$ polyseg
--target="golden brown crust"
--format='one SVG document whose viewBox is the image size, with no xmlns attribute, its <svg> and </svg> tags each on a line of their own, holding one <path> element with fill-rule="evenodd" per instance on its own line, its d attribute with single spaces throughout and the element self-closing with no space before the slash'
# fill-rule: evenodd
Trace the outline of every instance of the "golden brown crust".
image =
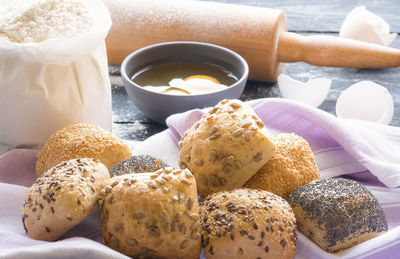
<svg viewBox="0 0 400 259">
<path fill-rule="evenodd" d="M 204 248 L 207 259 L 216 258 L 292 258 L 295 252 L 296 234 L 296 219 L 288 203 L 280 197 L 264 190 L 242 189 L 220 192 L 212 194 L 201 204 L 200 208 L 201 222 L 203 230 Z"/>
<path fill-rule="evenodd" d="M 295 134 L 284 133 L 272 135 L 272 139 L 275 144 L 275 152 L 271 158 L 244 186 L 250 188 L 267 190 L 280 196 L 286 198 L 293 192 L 302 186 L 314 180 L 318 180 L 320 176 L 319 170 L 315 160 L 315 158 L 307 141 L 301 137 Z"/>
<path fill-rule="evenodd" d="M 38 177 L 50 168 L 63 161 L 75 158 L 85 157 L 90 158 L 98 158 L 109 169 L 120 162 L 132 156 L 129 146 L 122 140 L 116 137 L 111 133 L 96 126 L 83 123 L 81 124 L 73 124 L 66 127 L 53 134 L 39 152 L 36 164 L 36 173 Z"/>
<path fill-rule="evenodd" d="M 197 181 L 199 194 L 203 197 L 211 193 L 219 191 L 232 189 L 240 187 L 256 173 L 268 160 L 272 156 L 274 149 L 274 145 L 270 138 L 269 133 L 262 122 L 248 105 L 238 100 L 223 100 L 208 112 L 183 135 L 179 143 L 180 148 L 179 161 L 181 168 L 189 168 L 195 176 Z"/>
<path fill-rule="evenodd" d="M 48 241 L 52 241 L 57 239 L 88 216 L 96 204 L 99 198 L 100 190 L 108 184 L 110 178 L 108 170 L 98 159 L 93 159 L 81 158 L 63 162 L 54 167 L 49 170 L 35 181 L 28 191 L 27 196 L 22 209 L 22 216 L 24 227 L 27 233 L 31 238 Z"/>
<path fill-rule="evenodd" d="M 111 186 L 106 187 L 103 191 L 105 195 L 101 201 L 102 242 L 113 249 L 130 256 L 165 258 L 198 258 L 201 250 L 201 240 L 196 182 L 189 170 L 174 170 L 170 168 L 165 168 L 152 173 L 128 174 L 113 177 Z"/>
</svg>

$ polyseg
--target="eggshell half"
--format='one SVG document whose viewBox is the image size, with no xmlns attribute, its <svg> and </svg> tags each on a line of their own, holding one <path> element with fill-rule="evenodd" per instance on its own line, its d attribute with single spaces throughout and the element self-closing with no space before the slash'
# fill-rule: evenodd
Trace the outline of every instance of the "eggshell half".
<svg viewBox="0 0 400 259">
<path fill-rule="evenodd" d="M 394 111 L 394 106 L 392 97 L 386 88 L 371 81 L 362 81 L 351 86 L 341 93 L 336 104 L 336 113 L 339 118 L 350 119 L 356 119 L 385 124 L 389 124 L 392 120 Z"/>
<path fill-rule="evenodd" d="M 366 9 L 366 6 L 360 6 L 353 9 L 347 16 L 343 22 L 340 29 L 339 37 L 341 37 L 368 42 L 383 45 L 390 45 L 396 37 L 398 35 L 395 33 L 390 33 L 390 28 L 389 24 L 380 17 Z"/>
<path fill-rule="evenodd" d="M 305 83 L 294 79 L 286 75 L 282 74 L 278 77 L 278 84 L 281 94 L 283 98 L 295 100 L 312 106 L 317 107 L 322 104 L 322 103 L 326 98 L 330 89 L 332 81 L 331 79 L 321 78 L 310 79 Z"/>
</svg>

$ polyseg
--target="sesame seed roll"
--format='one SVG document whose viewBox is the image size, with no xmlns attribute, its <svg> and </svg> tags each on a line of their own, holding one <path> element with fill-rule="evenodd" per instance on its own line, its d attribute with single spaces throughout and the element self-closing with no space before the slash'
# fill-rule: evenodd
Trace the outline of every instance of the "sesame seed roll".
<svg viewBox="0 0 400 259">
<path fill-rule="evenodd" d="M 63 161 L 71 159 L 84 157 L 89 158 L 97 158 L 109 169 L 120 162 L 132 156 L 129 146 L 122 140 L 115 136 L 111 133 L 97 126 L 83 123 L 79 124 L 72 124 L 60 130 L 53 134 L 41 149 L 38 155 L 38 159 L 36 163 L 36 173 L 38 177 L 52 167 Z"/>
<path fill-rule="evenodd" d="M 282 134 L 276 134 L 272 136 L 272 140 L 275 144 L 275 152 L 272 156 L 262 168 L 258 170 L 256 174 L 243 186 L 249 188 L 250 188 L 267 190 L 280 196 L 286 198 L 294 191 L 300 187 L 314 180 L 318 180 L 321 176 L 312 151 L 307 141 L 301 137 L 295 134 L 284 133 Z"/>
</svg>

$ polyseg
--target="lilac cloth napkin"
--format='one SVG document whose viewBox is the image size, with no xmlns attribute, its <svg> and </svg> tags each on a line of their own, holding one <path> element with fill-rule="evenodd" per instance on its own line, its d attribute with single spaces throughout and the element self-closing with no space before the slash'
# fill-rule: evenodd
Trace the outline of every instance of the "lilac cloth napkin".
<svg viewBox="0 0 400 259">
<path fill-rule="evenodd" d="M 303 137 L 309 142 L 314 154 L 321 173 L 321 178 L 328 178 L 340 176 L 356 180 L 365 185 L 377 198 L 386 213 L 390 232 L 346 250 L 333 254 L 325 252 L 300 233 L 296 248 L 295 258 L 377 258 L 384 256 L 388 258 L 399 258 L 400 244 L 400 188 L 392 188 L 400 185 L 400 128 L 353 120 L 343 120 L 321 110 L 292 101 L 281 99 L 258 99 L 248 103 L 262 120 L 271 133 L 295 133 Z M 169 129 L 148 139 L 142 144 L 135 148 L 134 154 L 152 154 L 164 160 L 172 166 L 178 166 L 179 149 L 177 144 L 182 134 L 202 116 L 207 109 L 202 110 L 194 110 L 172 116 L 167 119 Z"/>
<path fill-rule="evenodd" d="M 392 127 L 357 121 L 343 120 L 317 109 L 294 102 L 280 99 L 261 99 L 248 102 L 272 133 L 293 132 L 308 140 L 314 153 L 323 178 L 342 176 L 361 182 L 377 197 L 388 219 L 389 231 L 385 234 L 335 254 L 326 253 L 300 233 L 296 248 L 295 258 L 399 258 L 400 244 L 400 188 L 392 188 L 400 185 L 400 128 Z M 89 217 L 56 242 L 48 242 L 32 240 L 25 235 L 21 219 L 21 207 L 27 191 L 27 186 L 31 185 L 35 178 L 34 164 L 37 150 L 15 150 L 0 156 L 0 258 L 127 258 L 121 254 L 110 249 L 100 243 L 100 225 L 98 217 L 98 211 L 94 211 Z M 171 116 L 167 121 L 169 128 L 161 133 L 153 136 L 135 147 L 133 154 L 148 154 L 157 156 L 173 166 L 178 166 L 178 157 L 179 151 L 177 143 L 184 131 L 200 118 L 205 111 L 194 110 L 188 112 Z"/>
</svg>

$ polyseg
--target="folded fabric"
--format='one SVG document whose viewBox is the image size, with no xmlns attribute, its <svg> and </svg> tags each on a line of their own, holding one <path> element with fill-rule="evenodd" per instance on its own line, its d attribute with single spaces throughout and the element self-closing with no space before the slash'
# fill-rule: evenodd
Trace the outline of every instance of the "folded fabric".
<svg viewBox="0 0 400 259">
<path fill-rule="evenodd" d="M 390 232 L 340 252 L 334 254 L 325 252 L 300 233 L 297 241 L 295 258 L 396 258 L 400 249 L 400 188 L 387 188 L 400 185 L 400 132 L 399 128 L 354 121 L 338 119 L 334 116 L 320 110 L 291 101 L 279 99 L 262 99 L 248 102 L 272 133 L 293 132 L 308 140 L 314 153 L 323 178 L 342 176 L 361 182 L 376 196 L 387 217 Z M 94 211 L 89 217 L 56 242 L 47 242 L 30 239 L 24 231 L 21 219 L 21 209 L 27 190 L 36 177 L 34 163 L 38 152 L 34 150 L 14 150 L 0 157 L 0 258 L 128 258 L 123 255 L 101 244 L 101 232 L 98 211 Z M 204 114 L 206 110 L 194 110 L 171 116 L 167 121 L 169 128 L 137 145 L 133 151 L 134 154 L 150 154 L 164 160 L 172 166 L 177 167 L 179 151 L 178 144 L 181 135 Z"/>
<path fill-rule="evenodd" d="M 333 115 L 316 108 L 293 101 L 284 99 L 274 98 L 276 99 L 260 99 L 248 102 L 248 103 L 262 120 L 271 133 L 285 132 L 298 134 L 308 141 L 316 157 L 317 163 L 321 171 L 321 175 L 326 178 L 368 170 L 384 184 L 389 187 L 400 187 L 400 128 L 362 121 L 339 119 Z M 205 111 L 196 110 L 170 116 L 166 122 L 178 141 L 183 132 L 202 116 Z"/>
<path fill-rule="evenodd" d="M 400 186 L 400 128 L 353 120 L 343 120 L 321 110 L 294 101 L 276 98 L 278 99 L 261 99 L 247 102 L 262 120 L 271 133 L 295 133 L 303 137 L 309 142 L 315 156 L 322 178 L 328 178 L 340 176 L 355 180 L 365 185 L 375 196 L 384 210 L 389 224 L 389 232 L 383 235 L 337 253 L 327 253 L 321 249 L 300 233 L 296 248 L 296 258 L 379 258 L 383 256 L 390 258 L 396 258 L 400 249 L 400 188 L 387 188 Z M 134 150 L 134 154 L 147 154 L 151 153 L 163 159 L 173 166 L 178 166 L 179 147 L 177 143 L 186 130 L 199 120 L 208 109 L 194 110 L 170 116 L 167 120 L 169 129 L 148 139 Z"/>
</svg>

